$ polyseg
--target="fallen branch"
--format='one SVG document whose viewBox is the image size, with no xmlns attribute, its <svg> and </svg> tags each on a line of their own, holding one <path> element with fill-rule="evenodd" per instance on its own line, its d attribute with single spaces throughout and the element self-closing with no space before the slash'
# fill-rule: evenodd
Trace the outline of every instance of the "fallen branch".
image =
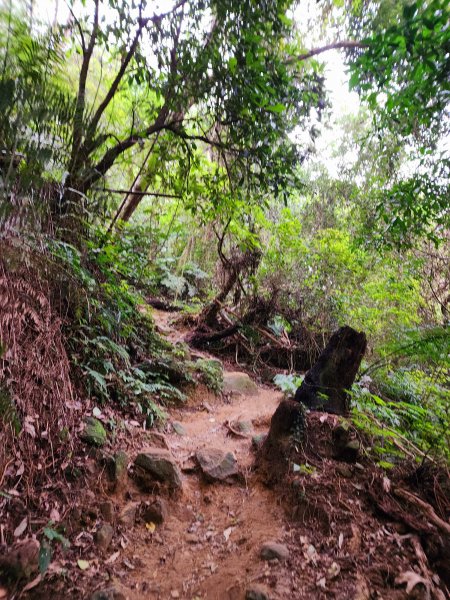
<svg viewBox="0 0 450 600">
<path fill-rule="evenodd" d="M 424 513 L 428 516 L 429 520 L 440 529 L 440 530 L 450 536 L 450 524 L 449 524 L 438 516 L 431 505 L 420 498 L 416 495 L 401 488 L 395 488 L 392 493 L 396 496 L 406 500 L 420 507 Z"/>
</svg>

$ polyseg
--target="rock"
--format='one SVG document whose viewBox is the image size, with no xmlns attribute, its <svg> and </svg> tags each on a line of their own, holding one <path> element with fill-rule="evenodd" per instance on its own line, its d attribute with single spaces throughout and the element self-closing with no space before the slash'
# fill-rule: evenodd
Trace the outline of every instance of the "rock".
<svg viewBox="0 0 450 600">
<path fill-rule="evenodd" d="M 354 428 L 346 424 L 340 424 L 332 430 L 333 453 L 335 459 L 351 463 L 355 463 L 359 457 L 360 451 L 360 443 L 358 439 L 352 439 L 356 432 Z"/>
<path fill-rule="evenodd" d="M 113 456 L 114 461 L 114 465 L 113 480 L 118 488 L 123 488 L 127 482 L 128 474 L 128 469 L 129 459 L 128 454 L 124 451 L 119 451 Z"/>
<path fill-rule="evenodd" d="M 238 475 L 239 473 L 238 465 L 235 457 L 233 453 L 224 451 L 220 449 L 210 448 L 206 448 L 196 452 L 196 458 L 203 473 L 207 480 L 212 481 L 224 481 L 231 477 Z"/>
<path fill-rule="evenodd" d="M 245 600 L 270 600 L 269 590 L 265 586 L 259 585 L 253 585 L 252 587 L 247 589 L 245 596 Z"/>
<path fill-rule="evenodd" d="M 107 523 L 103 523 L 100 527 L 95 534 L 95 542 L 102 550 L 106 550 L 109 546 L 112 540 L 114 533 L 113 527 Z"/>
<path fill-rule="evenodd" d="M 90 598 L 90 600 L 126 600 L 126 596 L 120 591 L 115 587 L 110 587 L 94 592 Z"/>
<path fill-rule="evenodd" d="M 107 433 L 102 424 L 99 420 L 94 417 L 86 417 L 84 420 L 85 425 L 83 430 L 80 436 L 82 440 L 86 443 L 90 445 L 97 446 L 102 446 L 106 443 L 107 439 Z"/>
<path fill-rule="evenodd" d="M 338 465 L 336 468 L 336 472 L 343 477 L 347 478 L 351 478 L 353 475 L 352 470 L 346 465 L 341 464 L 343 465 Z"/>
<path fill-rule="evenodd" d="M 101 514 L 104 520 L 108 523 L 113 524 L 115 519 L 115 515 L 114 504 L 110 501 L 105 501 L 99 505 L 100 514 Z"/>
<path fill-rule="evenodd" d="M 243 434 L 249 434 L 252 430 L 252 425 L 250 421 L 233 421 L 231 424 L 232 429 L 237 432 Z"/>
<path fill-rule="evenodd" d="M 366 335 L 362 332 L 358 332 L 347 325 L 337 330 L 331 337 L 326 347 L 313 367 L 307 372 L 301 386 L 296 390 L 295 401 L 300 402 L 312 410 L 318 410 L 340 415 L 348 414 L 349 408 L 349 397 L 347 391 L 351 388 L 367 346 Z"/>
<path fill-rule="evenodd" d="M 135 523 L 137 511 L 140 505 L 140 502 L 128 502 L 120 512 L 118 519 L 120 524 L 126 527 L 133 527 Z"/>
<path fill-rule="evenodd" d="M 254 381 L 245 373 L 239 372 L 229 372 L 224 374 L 224 385 L 223 389 L 224 393 L 232 393 L 253 396 L 260 394 L 258 388 Z"/>
<path fill-rule="evenodd" d="M 38 561 L 40 545 L 38 541 L 34 538 L 28 538 L 16 543 L 12 546 L 10 551 L 4 556 L 0 558 L 0 581 L 13 581 L 23 579 L 29 579 L 32 575 L 38 571 Z"/>
<path fill-rule="evenodd" d="M 144 453 L 140 453 L 136 458 L 134 462 L 135 466 L 139 468 L 139 480 L 146 486 L 150 485 L 156 481 L 167 485 L 172 489 L 179 489 L 182 487 L 181 474 L 178 467 L 169 451 L 157 448 L 151 448 Z"/>
<path fill-rule="evenodd" d="M 157 498 L 153 503 L 144 505 L 142 515 L 145 522 L 152 522 L 156 524 L 161 524 L 167 519 L 168 513 L 168 509 L 167 504 L 163 498 Z"/>
<path fill-rule="evenodd" d="M 274 541 L 270 541 L 263 544 L 260 551 L 260 557 L 265 560 L 269 561 L 272 560 L 277 559 L 281 561 L 289 559 L 290 554 L 289 550 L 286 545 Z"/>
<path fill-rule="evenodd" d="M 172 423 L 172 427 L 175 433 L 176 433 L 180 436 L 186 436 L 187 434 L 185 429 L 181 423 L 176 421 L 175 421 L 173 422 Z"/>
<path fill-rule="evenodd" d="M 263 433 L 255 435 L 252 438 L 252 446 L 255 451 L 259 450 L 262 446 L 267 436 L 267 434 Z"/>
<path fill-rule="evenodd" d="M 170 450 L 169 445 L 164 435 L 156 431 L 149 431 L 146 436 L 149 443 L 153 448 L 158 448 L 166 450 Z"/>
</svg>

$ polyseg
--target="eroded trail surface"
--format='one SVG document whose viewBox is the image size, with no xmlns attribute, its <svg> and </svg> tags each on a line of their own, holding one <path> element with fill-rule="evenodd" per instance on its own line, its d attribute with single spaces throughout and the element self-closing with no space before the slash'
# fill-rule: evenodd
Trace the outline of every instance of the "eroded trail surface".
<svg viewBox="0 0 450 600">
<path fill-rule="evenodd" d="M 136 569 L 127 574 L 127 588 L 134 590 L 135 598 L 206 598 L 210 599 L 243 598 L 246 591 L 271 575 L 271 569 L 257 557 L 260 549 L 266 541 L 282 541 L 285 536 L 283 511 L 274 494 L 260 483 L 251 468 L 255 456 L 252 447 L 252 436 L 267 430 L 270 419 L 281 397 L 279 392 L 254 385 L 250 393 L 227 392 L 222 400 L 204 390 L 199 390 L 186 406 L 171 411 L 171 418 L 177 430 L 165 434 L 169 448 L 183 471 L 183 489 L 180 497 L 170 500 L 167 519 L 153 534 L 143 528 L 135 534 L 132 546 L 128 551 L 130 563 L 136 562 Z M 194 466 L 193 458 L 197 451 L 212 448 L 234 453 L 241 475 L 227 482 L 207 482 Z M 170 315 L 159 312 L 157 318 L 162 330 L 171 341 L 180 341 L 180 333 L 169 328 Z M 289 580 L 279 586 L 273 597 L 290 597 Z M 231 383 L 240 376 L 231 374 Z M 245 431 L 237 430 L 241 424 Z"/>
</svg>

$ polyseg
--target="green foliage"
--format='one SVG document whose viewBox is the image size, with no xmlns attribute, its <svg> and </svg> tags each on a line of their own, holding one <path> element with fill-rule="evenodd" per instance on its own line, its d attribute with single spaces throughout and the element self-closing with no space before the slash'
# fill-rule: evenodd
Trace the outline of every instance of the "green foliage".
<svg viewBox="0 0 450 600">
<path fill-rule="evenodd" d="M 63 74 L 63 62 L 65 58 L 60 32 L 54 29 L 49 29 L 37 34 L 19 12 L 0 9 L 0 149 L 11 157 L 11 161 L 7 167 L 10 182 L 15 181 L 16 166 L 20 173 L 21 186 L 28 188 L 32 184 L 35 190 L 43 178 L 48 178 L 56 163 L 62 164 L 67 155 L 67 148 L 61 143 L 69 136 L 69 123 L 73 117 L 74 107 L 74 99 L 69 87 L 65 86 Z M 13 158 L 15 154 L 22 158 L 17 167 Z"/>
<path fill-rule="evenodd" d="M 220 394 L 223 389 L 223 369 L 222 365 L 219 361 L 212 359 L 199 359 L 191 364 L 192 368 L 199 373 L 200 380 L 212 391 L 216 394 Z"/>
<path fill-rule="evenodd" d="M 391 360 L 396 360 L 398 365 L 399 357 L 408 366 L 378 370 L 374 373 L 372 381 L 366 374 L 352 389 L 354 423 L 359 427 L 377 439 L 373 449 L 394 463 L 396 458 L 410 454 L 418 456 L 425 454 L 450 462 L 450 390 L 448 376 L 450 341 L 447 331 L 434 330 L 432 336 L 429 331 L 422 335 L 422 339 L 415 333 L 415 341 L 401 346 L 397 345 L 397 358 L 390 354 Z M 435 346 L 436 351 L 428 353 L 425 348 Z M 372 394 L 371 389 L 377 392 Z"/>
<path fill-rule="evenodd" d="M 301 384 L 303 380 L 303 376 L 296 376 L 292 374 L 282 374 L 280 373 L 275 376 L 273 380 L 274 384 L 287 396 L 294 396 L 297 389 Z"/>
<path fill-rule="evenodd" d="M 128 282 L 120 277 L 123 270 L 115 252 L 102 253 L 102 249 L 90 244 L 88 258 L 84 263 L 80 252 L 67 243 L 53 241 L 50 246 L 53 254 L 65 269 L 70 282 L 70 289 L 74 291 L 73 313 L 69 333 L 71 358 L 73 363 L 85 376 L 86 391 L 102 402 L 113 400 L 124 406 L 134 406 L 137 411 L 147 415 L 149 422 L 164 416 L 159 404 L 173 400 L 183 401 L 184 396 L 171 381 L 172 370 L 167 366 L 173 359 L 171 347 L 154 332 L 153 324 L 146 311 L 138 310 L 144 300 Z M 189 375 L 184 376 L 182 365 L 176 382 L 189 381 Z"/>
<path fill-rule="evenodd" d="M 394 179 L 386 182 L 386 188 L 379 186 L 377 193 L 377 207 L 376 228 L 379 243 L 400 246 L 412 246 L 416 237 L 428 237 L 438 245 L 450 223 L 450 212 L 448 208 L 450 160 L 447 147 L 440 140 L 448 132 L 448 99 L 450 88 L 450 32 L 448 26 L 450 14 L 446 0 L 417 0 L 404 4 L 402 13 L 393 24 L 388 23 L 374 34 L 368 31 L 367 48 L 351 64 L 351 85 L 360 92 L 372 110 L 375 132 L 380 141 L 380 155 L 389 150 L 383 139 L 389 131 L 393 133 L 397 141 L 396 153 L 403 147 L 409 157 L 409 163 L 402 173 L 396 173 Z M 401 171 L 401 163 L 396 170 Z"/>
</svg>

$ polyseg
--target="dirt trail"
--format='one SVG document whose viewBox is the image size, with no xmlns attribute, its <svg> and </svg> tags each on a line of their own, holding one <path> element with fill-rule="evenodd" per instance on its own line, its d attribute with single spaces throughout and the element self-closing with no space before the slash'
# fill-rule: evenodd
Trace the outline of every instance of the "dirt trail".
<svg viewBox="0 0 450 600">
<path fill-rule="evenodd" d="M 182 498 L 171 501 L 168 520 L 153 533 L 142 530 L 133 535 L 133 542 L 127 550 L 130 563 L 135 564 L 137 568 L 126 576 L 126 588 L 135 590 L 135 598 L 207 598 L 211 600 L 243 598 L 246 588 L 270 575 L 271 569 L 257 557 L 261 546 L 267 540 L 282 540 L 285 534 L 283 511 L 273 494 L 260 484 L 250 469 L 254 456 L 251 446 L 251 435 L 266 431 L 271 417 L 281 397 L 280 393 L 260 387 L 258 395 L 234 395 L 222 401 L 207 393 L 204 399 L 200 391 L 185 407 L 170 410 L 171 420 L 179 422 L 184 430 L 184 436 L 173 432 L 166 435 L 171 451 L 181 466 L 188 464 L 196 450 L 212 447 L 234 452 L 244 477 L 240 483 L 205 483 L 198 472 L 184 473 Z M 158 327 L 172 341 L 180 341 L 181 333 L 170 328 L 169 323 L 172 315 L 155 310 Z M 225 424 L 236 420 L 252 422 L 253 428 L 246 438 L 232 434 Z M 279 589 L 274 598 L 283 598 L 289 590 Z"/>
</svg>

